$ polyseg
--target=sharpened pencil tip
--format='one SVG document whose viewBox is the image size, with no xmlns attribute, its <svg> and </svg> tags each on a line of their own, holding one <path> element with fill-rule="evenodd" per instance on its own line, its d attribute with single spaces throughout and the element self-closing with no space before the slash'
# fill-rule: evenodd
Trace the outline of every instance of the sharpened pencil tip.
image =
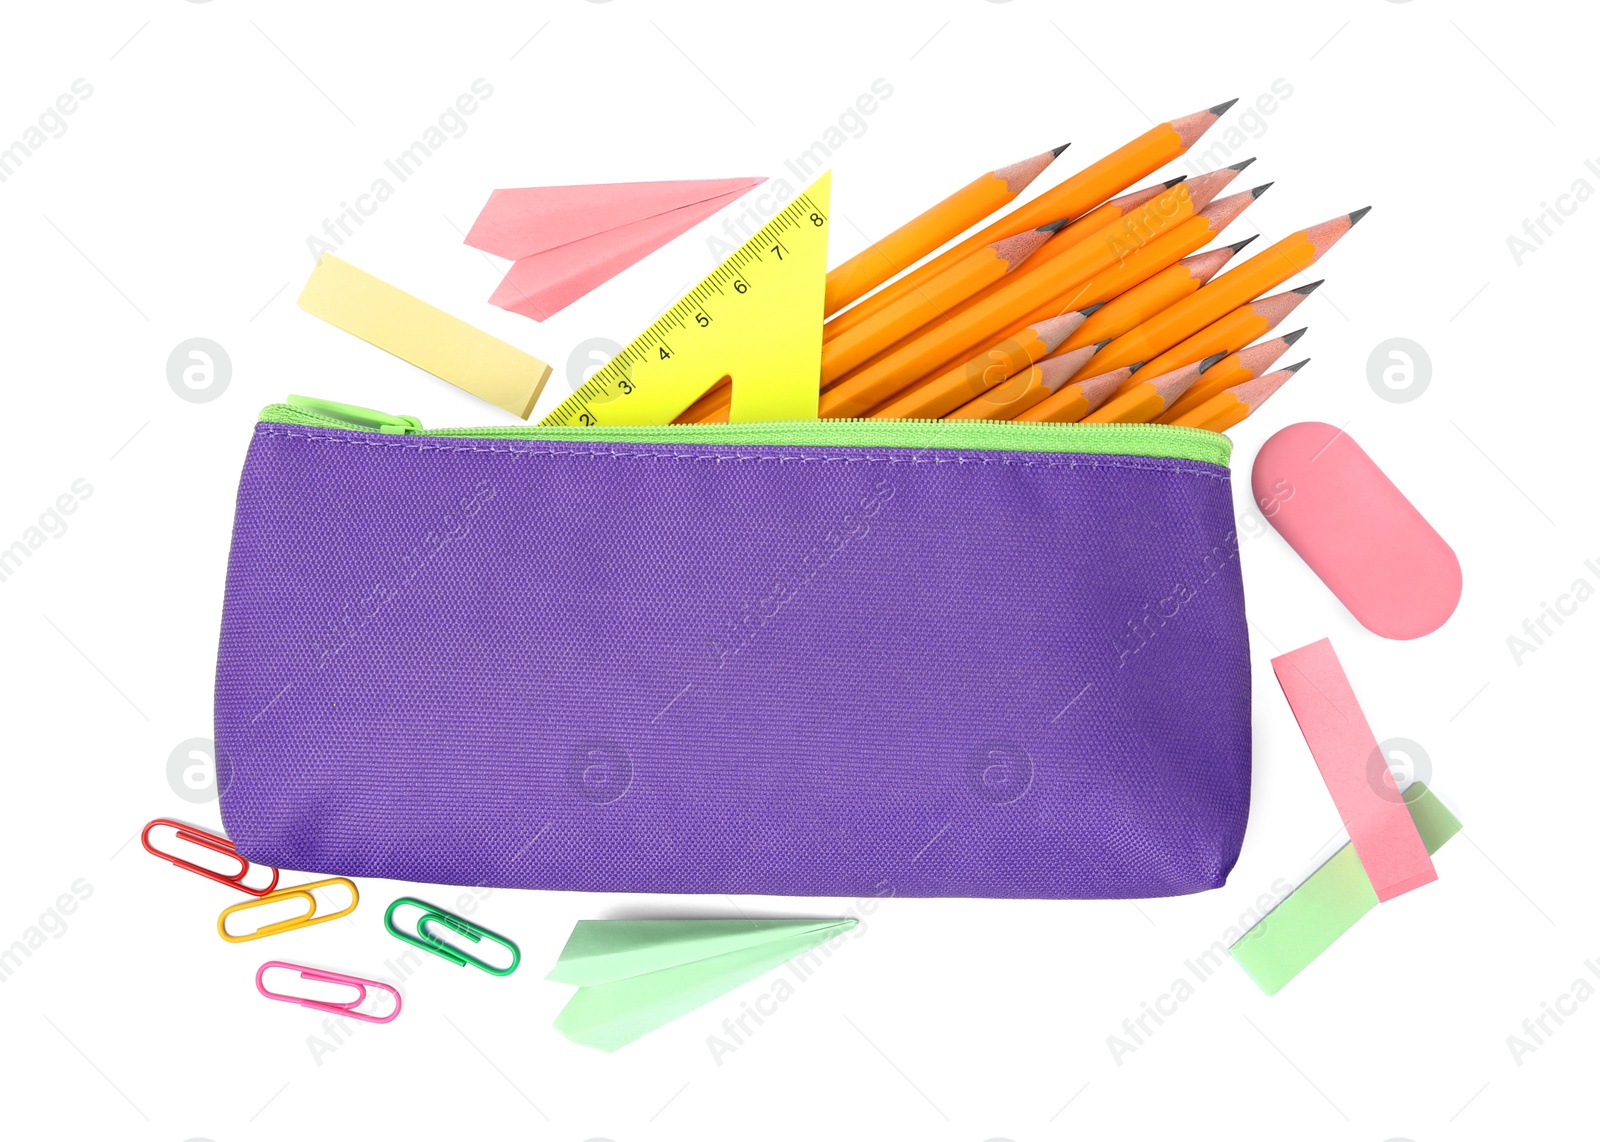
<svg viewBox="0 0 1600 1142">
<path fill-rule="evenodd" d="M 1064 143 L 1052 149 L 1052 157 L 1059 157 L 1064 151 L 1070 147 L 1071 143 Z"/>
<path fill-rule="evenodd" d="M 1146 362 L 1142 361 L 1133 363 L 1129 367 L 1130 375 L 1144 367 Z"/>
<path fill-rule="evenodd" d="M 1307 331 L 1308 327 L 1304 327 L 1283 336 L 1285 347 L 1291 346 L 1297 342 Z"/>
<path fill-rule="evenodd" d="M 1166 181 L 1163 185 L 1164 188 L 1170 188 L 1187 180 L 1188 174 L 1183 174 L 1175 177 Z"/>
<path fill-rule="evenodd" d="M 1320 279 L 1303 287 L 1299 287 L 1292 291 L 1303 296 L 1308 296 L 1324 283 L 1326 279 Z"/>
<path fill-rule="evenodd" d="M 1260 235 L 1253 235 L 1231 245 L 1229 249 L 1235 254 L 1241 251 L 1257 239 Z"/>
<path fill-rule="evenodd" d="M 1198 372 L 1203 373 L 1226 357 L 1228 353 L 1224 351 L 1212 355 L 1204 359 L 1199 363 Z"/>
<path fill-rule="evenodd" d="M 1114 338 L 1107 338 L 1094 345 L 1094 351 L 1097 353 L 1111 343 Z"/>
<path fill-rule="evenodd" d="M 1274 184 L 1270 182 L 1253 188 L 1249 192 L 1253 199 L 1258 198 L 1268 189 Z"/>
<path fill-rule="evenodd" d="M 1295 364 L 1286 367 L 1285 370 L 1292 373 L 1298 371 L 1307 364 L 1309 363 L 1310 357 Z"/>
<path fill-rule="evenodd" d="M 1069 225 L 1070 219 L 1066 218 L 1062 218 L 1036 228 L 1040 231 L 1052 233 L 1058 232 Z"/>
<path fill-rule="evenodd" d="M 1352 226 L 1361 220 L 1370 210 L 1370 205 L 1348 214 L 1349 221 Z"/>
<path fill-rule="evenodd" d="M 1093 314 L 1104 306 L 1107 302 L 1102 302 L 1082 309 L 1078 311 L 1086 317 Z"/>
<path fill-rule="evenodd" d="M 1257 158 L 1251 157 L 1229 166 L 1223 169 L 1228 169 L 1236 171 L 1242 171 L 1255 162 Z"/>
<path fill-rule="evenodd" d="M 1220 116 L 1238 102 L 1238 97 L 1214 106 L 1208 109 L 1213 115 Z"/>
</svg>

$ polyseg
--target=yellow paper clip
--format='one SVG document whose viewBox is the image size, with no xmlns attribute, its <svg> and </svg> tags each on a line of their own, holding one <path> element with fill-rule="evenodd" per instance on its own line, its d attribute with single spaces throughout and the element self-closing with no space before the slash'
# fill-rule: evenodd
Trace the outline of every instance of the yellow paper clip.
<svg viewBox="0 0 1600 1142">
<path fill-rule="evenodd" d="M 359 903 L 359 895 L 356 885 L 347 878 L 336 877 L 283 888 L 265 896 L 228 907 L 219 915 L 217 925 L 218 933 L 225 940 L 231 942 L 244 942 L 341 918 L 353 912 Z M 306 901 L 307 909 L 304 915 L 270 923 L 249 934 L 235 935 L 227 931 L 227 920 L 230 915 L 240 911 L 291 899 L 300 899 Z M 317 915 L 318 902 L 310 890 L 330 885 L 341 885 L 347 889 L 351 897 L 350 904 L 342 910 L 324 915 Z"/>
</svg>

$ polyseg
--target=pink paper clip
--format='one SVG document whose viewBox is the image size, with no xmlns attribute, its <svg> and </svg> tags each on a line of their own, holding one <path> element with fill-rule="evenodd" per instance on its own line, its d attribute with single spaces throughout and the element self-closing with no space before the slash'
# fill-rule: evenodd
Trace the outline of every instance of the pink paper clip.
<svg viewBox="0 0 1600 1142">
<path fill-rule="evenodd" d="M 397 1017 L 401 1010 L 402 1002 L 399 992 L 389 984 L 279 961 L 268 961 L 258 969 L 255 979 L 257 989 L 264 996 L 273 1000 L 291 1003 L 336 1015 L 374 1023 L 388 1023 Z M 302 979 L 332 983 L 353 987 L 358 994 L 348 1001 L 328 1001 L 274 992 L 268 989 L 263 982 L 264 973 L 273 968 L 280 968 L 297 973 Z M 394 998 L 394 1010 L 382 1017 L 353 1010 L 367 1000 L 369 986 L 388 993 Z"/>
</svg>

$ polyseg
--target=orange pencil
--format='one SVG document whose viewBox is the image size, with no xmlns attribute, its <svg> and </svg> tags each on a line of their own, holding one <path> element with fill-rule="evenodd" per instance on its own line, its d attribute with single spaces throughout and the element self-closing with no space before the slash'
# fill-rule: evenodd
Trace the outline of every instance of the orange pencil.
<svg viewBox="0 0 1600 1142">
<path fill-rule="evenodd" d="M 1320 281 L 1297 289 L 1255 300 L 1230 312 L 1144 365 L 1151 375 L 1158 375 L 1221 353 L 1230 353 L 1243 347 L 1273 329 L 1297 307 L 1300 302 L 1320 285 Z"/>
<path fill-rule="evenodd" d="M 1102 205 L 1077 219 L 1047 242 L 1020 270 L 1021 274 L 1032 273 L 1109 223 L 1128 215 L 1158 194 L 1187 180 L 1186 175 L 1138 189 Z M 1249 159 L 1200 177 L 1208 179 L 1206 186 L 1214 196 L 1255 160 Z M 963 306 L 975 304 L 993 293 L 1003 285 L 1003 280 L 975 294 Z"/>
<path fill-rule="evenodd" d="M 1141 360 L 1152 362 L 1162 353 L 1238 307 L 1310 266 L 1367 213 L 1368 207 L 1294 233 L 1208 283 L 1193 294 L 1121 336 L 1104 350 L 1106 364 L 1119 365 Z"/>
<path fill-rule="evenodd" d="M 1253 241 L 1253 236 L 1232 245 L 1180 260 L 1106 303 L 1075 332 L 1062 348 L 1076 348 L 1116 337 L 1197 290 L 1219 271 L 1231 257 Z M 1084 327 L 1094 326 L 1092 335 L 1084 336 Z"/>
<path fill-rule="evenodd" d="M 725 375 L 705 393 L 675 418 L 672 423 L 679 424 L 707 423 L 703 418 L 720 411 L 725 414 L 731 406 L 731 377 Z"/>
<path fill-rule="evenodd" d="M 824 317 L 841 310 L 1016 198 L 1068 147 L 1064 145 L 984 174 L 830 271 L 825 281 Z"/>
<path fill-rule="evenodd" d="M 903 297 L 823 345 L 821 356 L 821 382 L 827 385 L 931 321 L 936 320 L 986 286 L 1006 276 L 1068 224 L 1064 219 L 1000 240 L 982 248 L 955 263 L 951 268 L 928 281 L 923 287 Z"/>
<path fill-rule="evenodd" d="M 1217 199 L 1173 231 L 1164 234 L 1129 256 L 1123 261 L 1064 294 L 1028 316 L 1029 320 L 1110 301 L 1214 240 L 1246 208 L 1270 187 L 1269 183 L 1244 192 Z"/>
<path fill-rule="evenodd" d="M 1267 187 L 1213 201 L 1170 233 L 1164 233 L 1127 257 L 1124 261 L 1096 275 L 1087 283 L 1076 284 L 1039 305 L 1004 332 L 988 339 L 997 344 L 1018 336 L 1035 322 L 1070 312 L 1092 313 L 1093 309 L 1209 242 L 1263 191 Z M 929 364 L 926 375 L 933 376 L 954 367 L 967 356 L 969 345 Z M 1225 172 L 1196 177 L 1190 192 L 1202 192 L 1231 177 Z M 1040 263 L 1037 254 L 1011 280 L 1002 280 L 998 289 L 1033 277 Z M 966 316 L 968 310 L 986 302 L 992 288 L 948 314 L 952 322 Z M 890 351 L 896 351 L 922 336 L 921 330 L 893 346 Z M 1095 301 L 1076 304 L 1077 298 L 1094 295 Z M 1043 248 L 1049 250 L 1060 234 Z"/>
<path fill-rule="evenodd" d="M 1296 364 L 1225 390 L 1172 422 L 1176 425 L 1206 429 L 1217 432 L 1224 432 L 1244 419 L 1257 409 L 1301 368 L 1308 362 L 1304 360 Z"/>
<path fill-rule="evenodd" d="M 1214 201 L 1181 226 L 1131 254 L 1119 265 L 1094 278 L 1083 287 L 1084 306 L 1109 301 L 1155 273 L 1210 243 L 1238 216 L 1274 184 L 1268 183 Z"/>
<path fill-rule="evenodd" d="M 1054 219 L 1082 215 L 1185 152 L 1236 100 L 1158 125 L 1054 187 L 1013 210 L 959 244 L 890 283 L 851 309 L 835 316 L 832 321 L 850 324 L 862 320 L 893 300 L 910 292 L 970 252 L 998 238 L 1042 225 Z"/>
<path fill-rule="evenodd" d="M 1200 378 L 1156 420 L 1160 423 L 1169 423 L 1224 390 L 1263 375 L 1280 356 L 1303 336 L 1307 329 L 1302 329 L 1228 354 L 1217 354 L 1200 362 Z"/>
<path fill-rule="evenodd" d="M 1086 319 L 1085 313 L 1073 312 L 1040 321 L 926 384 L 917 386 L 895 397 L 871 414 L 874 418 L 939 418 L 978 394 L 1001 385 L 1009 378 L 1027 369 L 1050 353 Z"/>
<path fill-rule="evenodd" d="M 1180 176 L 1170 180 L 1144 187 L 1106 203 L 1076 219 L 1053 236 L 1017 271 L 1016 277 L 1033 272 L 1103 226 L 1125 216 L 1163 191 L 1187 180 L 1187 176 Z M 952 315 L 983 300 L 1008 283 L 1004 278 L 983 288 L 951 310 Z M 824 343 L 849 333 L 849 329 L 836 332 L 837 321 L 824 325 Z"/>
<path fill-rule="evenodd" d="M 937 368 L 995 339 L 1010 325 L 1071 288 L 1074 283 L 1086 281 L 1192 217 L 1209 202 L 1217 171 L 1167 190 L 1130 215 L 1107 225 L 1034 273 L 1025 275 L 980 303 L 920 330 L 917 336 L 878 357 L 821 394 L 820 415 L 824 417 L 860 416 Z"/>
<path fill-rule="evenodd" d="M 1164 371 L 1221 352 L 1231 352 L 1251 343 L 1276 327 L 1322 284 L 1320 280 L 1296 289 L 1258 299 L 1236 309 L 1149 361 L 1147 367 Z"/>
<path fill-rule="evenodd" d="M 1197 380 L 1200 374 L 1200 364 L 1196 362 L 1162 374 L 1150 374 L 1150 365 L 1143 366 L 1126 381 L 1115 395 L 1099 408 L 1084 417 L 1084 423 L 1146 423 L 1162 413 Z"/>
<path fill-rule="evenodd" d="M 1181 175 L 1170 179 L 1144 186 L 1112 199 L 1077 217 L 1048 243 L 1030 268 L 1054 257 L 1107 224 L 1131 213 L 1159 194 L 1187 180 L 1189 176 Z"/>
<path fill-rule="evenodd" d="M 1058 357 L 1051 358 L 1017 375 L 945 415 L 946 419 L 1009 420 L 1040 403 L 1054 393 L 1095 354 L 1098 346 L 1086 346 Z"/>
<path fill-rule="evenodd" d="M 1132 365 L 1106 373 L 1065 383 L 1052 394 L 1014 418 L 1018 422 L 1045 423 L 1071 423 L 1078 422 L 1109 399 L 1134 370 Z"/>
</svg>

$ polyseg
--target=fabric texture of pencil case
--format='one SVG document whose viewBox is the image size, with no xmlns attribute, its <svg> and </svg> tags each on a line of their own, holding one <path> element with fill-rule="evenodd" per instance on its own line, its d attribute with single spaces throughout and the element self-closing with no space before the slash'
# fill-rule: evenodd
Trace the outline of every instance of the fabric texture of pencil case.
<svg viewBox="0 0 1600 1142">
<path fill-rule="evenodd" d="M 317 873 L 548 890 L 1036 898 L 1141 898 L 1220 887 L 1236 860 L 1247 820 L 1251 769 L 1249 656 L 1225 436 L 1168 426 L 864 421 L 647 428 L 422 430 L 415 420 L 295 397 L 262 413 L 242 471 L 225 592 L 215 699 L 218 782 L 225 830 L 247 859 Z"/>
</svg>

